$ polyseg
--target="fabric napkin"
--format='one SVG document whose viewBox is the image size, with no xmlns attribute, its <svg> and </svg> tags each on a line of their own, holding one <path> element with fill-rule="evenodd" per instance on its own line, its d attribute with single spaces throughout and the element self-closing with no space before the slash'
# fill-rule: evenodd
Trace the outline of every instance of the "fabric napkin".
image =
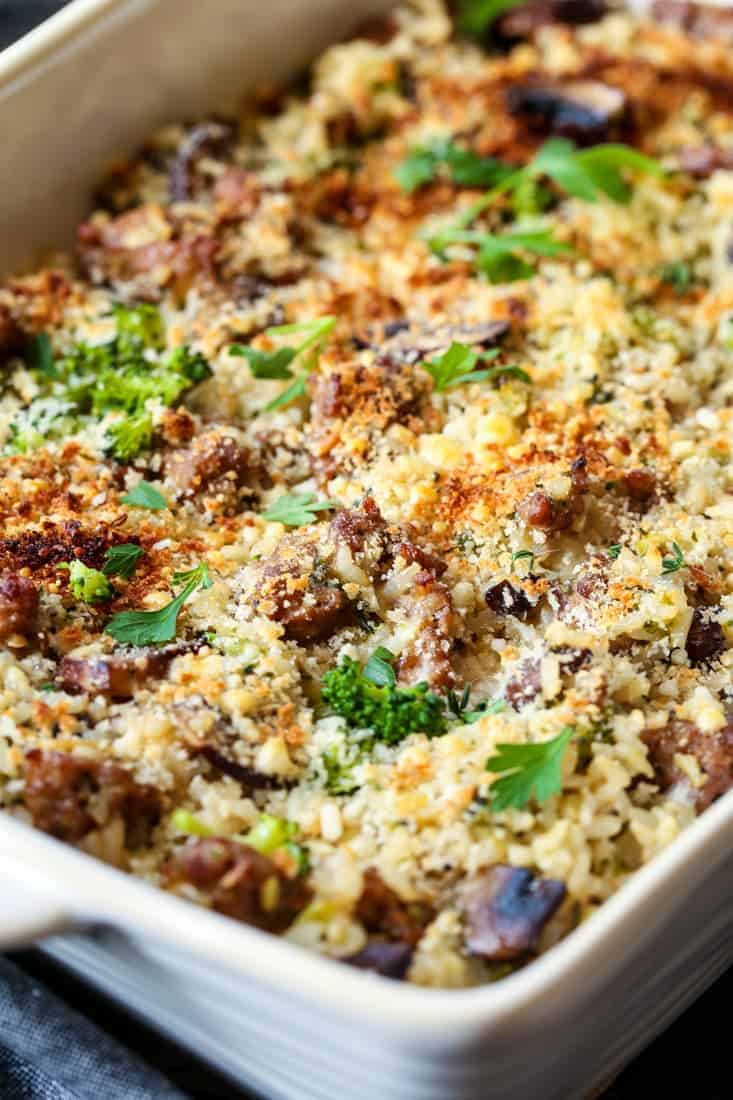
<svg viewBox="0 0 733 1100">
<path fill-rule="evenodd" d="M 82 1016 L 75 1012 L 6 959 L 0 958 L 0 1097 L 4 1100 L 186 1100 L 185 1096 L 161 1075 L 149 1067 Z"/>
</svg>

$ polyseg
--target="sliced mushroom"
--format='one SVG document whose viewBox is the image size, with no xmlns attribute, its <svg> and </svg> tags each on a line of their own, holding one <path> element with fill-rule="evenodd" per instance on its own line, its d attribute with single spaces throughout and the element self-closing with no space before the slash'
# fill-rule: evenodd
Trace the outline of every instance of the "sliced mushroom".
<svg viewBox="0 0 733 1100">
<path fill-rule="evenodd" d="M 294 784 L 278 776 L 265 774 L 231 759 L 223 754 L 215 747 L 209 744 L 204 744 L 197 748 L 197 753 L 218 770 L 236 780 L 249 790 L 270 790 L 283 789 Z"/>
<path fill-rule="evenodd" d="M 498 17 L 493 28 L 494 33 L 501 39 L 509 41 L 526 38 L 542 27 L 556 23 L 574 25 L 581 25 L 596 22 L 606 14 L 608 6 L 605 0 L 531 0 L 513 8 Z"/>
<path fill-rule="evenodd" d="M 729 6 L 717 7 L 710 3 L 698 3 L 687 0 L 655 0 L 651 9 L 652 17 L 662 23 L 671 24 L 690 34 L 702 37 L 710 37 L 722 43 L 733 44 L 733 9 Z"/>
<path fill-rule="evenodd" d="M 510 87 L 506 94 L 507 109 L 510 113 L 523 119 L 532 130 L 567 137 L 581 144 L 594 144 L 608 139 L 623 121 L 626 110 L 626 97 L 621 90 L 598 81 L 582 80 L 562 84 L 530 83 Z"/>
<path fill-rule="evenodd" d="M 234 131 L 232 125 L 219 122 L 206 122 L 194 127 L 183 140 L 169 170 L 169 192 L 171 202 L 181 202 L 191 198 L 193 190 L 193 174 L 198 160 L 205 156 L 223 152 L 233 139 Z"/>
<path fill-rule="evenodd" d="M 466 945 L 472 953 L 491 961 L 514 961 L 536 952 L 542 930 L 564 899 L 567 890 L 563 881 L 543 878 L 523 868 L 497 864 L 469 884 L 464 894 L 464 906 L 466 925 Z"/>
<path fill-rule="evenodd" d="M 423 327 L 416 329 L 401 322 L 397 331 L 385 325 L 381 351 L 393 361 L 409 364 L 415 363 L 429 355 L 447 349 L 454 341 L 476 348 L 488 348 L 497 345 L 509 331 L 511 325 L 505 320 L 497 320 L 473 325 L 451 325 L 437 326 L 433 328 Z M 389 336 L 388 329 L 394 334 Z"/>
<path fill-rule="evenodd" d="M 382 976 L 397 980 L 404 980 L 412 959 L 413 951 L 409 944 L 404 943 L 375 942 L 368 945 L 359 952 L 342 960 L 347 963 L 357 968 L 371 971 Z"/>
</svg>

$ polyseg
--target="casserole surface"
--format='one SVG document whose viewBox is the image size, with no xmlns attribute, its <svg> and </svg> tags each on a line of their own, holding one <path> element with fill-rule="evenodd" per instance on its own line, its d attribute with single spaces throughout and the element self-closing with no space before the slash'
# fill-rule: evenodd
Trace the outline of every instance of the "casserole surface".
<svg viewBox="0 0 733 1100">
<path fill-rule="evenodd" d="M 460 986 L 494 978 L 585 916 L 729 784 L 727 625 L 730 526 L 726 461 L 729 279 L 726 161 L 730 124 L 716 83 L 701 75 L 700 58 L 725 77 L 727 48 L 617 15 L 583 30 L 545 27 L 506 60 L 488 60 L 473 47 L 443 44 L 449 28 L 439 8 L 428 12 L 329 52 L 319 64 L 310 98 L 267 107 L 254 144 L 247 126 L 238 144 L 224 125 L 165 133 L 137 164 L 118 169 L 80 240 L 88 282 L 49 272 L 9 284 L 3 315 L 8 360 L 6 489 L 14 524 L 3 541 L 7 805 L 27 810 L 43 828 L 158 881 L 231 914 L 251 919 L 252 892 L 235 898 L 220 874 L 177 856 L 185 831 L 221 838 L 249 834 L 276 862 L 243 867 L 236 846 L 189 843 L 182 851 L 225 859 L 224 874 L 263 874 L 285 897 L 258 899 L 257 924 L 299 915 L 288 936 L 341 957 L 398 946 L 415 982 Z M 434 234 L 481 192 L 449 173 L 498 171 L 488 160 L 525 164 L 551 131 L 564 136 L 570 124 L 577 139 L 627 137 L 682 176 L 634 175 L 629 204 L 535 192 L 529 207 L 491 209 L 479 228 L 495 242 L 507 231 L 544 234 L 545 260 L 518 243 L 508 270 L 478 256 L 493 283 L 477 276 L 473 239 L 434 259 L 417 233 L 426 224 Z M 458 714 L 460 696 L 419 714 L 433 728 L 365 735 L 317 705 L 316 686 L 346 657 L 361 664 L 384 645 L 407 693 L 425 679 L 437 699 L 471 684 L 476 715 Z M 495 812 L 486 760 L 501 744 L 543 744 L 564 737 L 562 793 Z M 529 869 L 506 879 L 548 899 L 527 941 L 470 947 L 473 904 L 462 880 L 481 883 L 490 914 L 497 864 Z M 163 605 L 171 574 L 205 560 L 212 572 L 178 581 L 176 592 L 196 581 L 172 650 L 115 653 L 100 631 L 114 613 Z M 271 354 L 293 335 L 263 329 L 337 317 L 308 383 L 310 396 L 263 412 L 298 374 Z M 260 515 L 287 494 L 319 492 L 322 504 L 292 536 Z M 464 361 L 491 374 L 440 390 L 426 367 L 453 344 L 465 344 Z M 114 392 L 133 355 L 142 356 L 159 387 L 131 412 Z M 599 92 L 585 87 L 570 123 L 557 123 L 558 104 L 591 68 L 595 84 L 621 94 L 593 117 Z M 170 507 L 134 511 L 119 499 L 142 480 L 155 485 Z M 98 576 L 114 546 L 140 547 L 132 577 Z M 262 811 L 299 828 L 274 844 Z M 394 167 L 407 163 L 428 178 L 394 181 Z M 313 870 L 297 877 L 306 848 Z M 184 395 L 188 411 L 165 411 Z M 664 65 L 674 76 L 659 95 Z M 116 373 L 103 393 L 97 378 Z"/>
</svg>

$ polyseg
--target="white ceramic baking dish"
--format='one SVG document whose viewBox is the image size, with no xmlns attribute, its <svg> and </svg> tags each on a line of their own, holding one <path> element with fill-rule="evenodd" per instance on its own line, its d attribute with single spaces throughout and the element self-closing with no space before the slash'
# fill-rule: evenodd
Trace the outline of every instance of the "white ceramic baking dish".
<svg viewBox="0 0 733 1100">
<path fill-rule="evenodd" d="M 568 939 L 528 968 L 496 985 L 468 991 L 427 991 L 361 973 L 166 895 L 0 814 L 0 948 L 44 940 L 54 956 L 231 1075 L 279 1100 L 580 1100 L 596 1091 L 733 961 L 733 797 L 730 793 Z M 161 121 L 201 114 L 259 79 L 283 76 L 380 4 L 379 0 L 268 0 L 77 0 L 67 10 L 0 57 L 0 226 L 3 269 L 15 269 L 32 252 L 70 243 L 72 226 L 87 208 L 89 189 L 106 157 L 133 146 Z"/>
</svg>

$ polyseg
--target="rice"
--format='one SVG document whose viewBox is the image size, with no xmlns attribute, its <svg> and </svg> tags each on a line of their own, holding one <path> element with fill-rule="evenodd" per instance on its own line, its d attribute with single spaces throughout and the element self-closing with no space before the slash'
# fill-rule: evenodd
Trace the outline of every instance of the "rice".
<svg viewBox="0 0 733 1100">
<path fill-rule="evenodd" d="M 80 256 L 0 288 L 0 353 L 6 362 L 0 411 L 2 537 L 0 555 L 0 803 L 7 811 L 190 900 L 248 919 L 212 882 L 183 872 L 182 854 L 206 838 L 241 843 L 267 814 L 287 822 L 309 864 L 288 939 L 361 966 L 371 944 L 405 946 L 400 973 L 425 986 L 462 987 L 502 978 L 586 919 L 730 785 L 733 777 L 733 478 L 730 460 L 733 420 L 733 63 L 726 43 L 615 12 L 587 27 L 545 23 L 506 55 L 457 38 L 439 0 L 415 0 L 383 25 L 329 49 L 313 66 L 308 92 L 272 92 L 247 108 L 228 138 L 171 126 L 108 177 L 102 205 L 80 229 Z M 666 175 L 634 175 L 629 203 L 556 194 L 549 208 L 519 215 L 525 233 L 549 229 L 573 251 L 530 257 L 529 277 L 491 282 L 476 271 L 470 242 L 441 259 L 425 243 L 482 195 L 439 170 L 410 192 L 393 175 L 415 147 L 442 136 L 483 157 L 525 164 L 546 137 L 507 106 L 506 89 L 549 80 L 557 87 L 590 76 L 625 93 L 624 138 L 666 167 Z M 172 401 L 149 399 L 150 442 L 126 462 L 108 453 L 118 411 L 52 412 L 40 423 L 38 400 L 54 386 L 20 346 L 32 335 L 47 334 L 57 362 L 81 344 L 105 347 L 114 334 L 113 306 L 153 301 L 163 322 L 165 346 L 202 354 L 211 373 Z M 363 665 L 380 646 L 390 650 L 402 687 L 426 680 L 441 699 L 470 685 L 470 706 L 489 703 L 470 724 L 448 710 L 442 737 L 415 731 L 392 745 L 352 728 L 319 695 L 323 675 L 347 658 Z M 468 887 L 506 866 L 563 887 L 523 947 L 481 952 L 472 936 Z M 489 760 L 504 746 L 542 745 L 571 729 L 557 792 L 496 810 Z M 161 609 L 197 562 L 206 562 L 213 584 L 196 588 L 181 610 L 174 647 L 162 660 L 118 646 L 104 628 L 122 611 Z M 261 378 L 232 344 L 268 352 L 292 339 L 265 329 L 335 316 L 301 395 L 272 409 L 303 360 Z M 497 322 L 497 357 L 477 364 L 513 369 L 438 390 L 423 365 L 486 323 Z M 86 603 L 74 594 L 62 564 L 74 558 L 99 571 L 111 546 L 133 543 L 144 551 L 131 577 L 114 576 L 111 602 Z M 32 751 L 119 769 L 68 775 L 59 789 L 28 766 Z M 298 873 L 283 842 L 256 905 L 269 912 Z M 294 492 L 325 505 L 292 529 L 263 515 Z M 32 583 L 39 594 L 36 614 L 17 627 L 9 576 Z M 142 479 L 162 493 L 164 506 L 151 511 L 123 501 Z M 496 237 L 511 228 L 503 200 L 475 224 Z M 710 172 L 679 172 L 692 151 L 717 149 Z M 380 916 L 365 916 L 366 873 L 379 875 Z M 373 522 L 361 543 L 340 515 Z M 401 940 L 383 914 L 420 925 Z M 170 199 L 172 164 L 185 182 L 185 195 Z M 143 806 L 150 817 L 142 839 L 130 840 Z M 482 920 L 498 919 L 487 894 Z"/>
</svg>

